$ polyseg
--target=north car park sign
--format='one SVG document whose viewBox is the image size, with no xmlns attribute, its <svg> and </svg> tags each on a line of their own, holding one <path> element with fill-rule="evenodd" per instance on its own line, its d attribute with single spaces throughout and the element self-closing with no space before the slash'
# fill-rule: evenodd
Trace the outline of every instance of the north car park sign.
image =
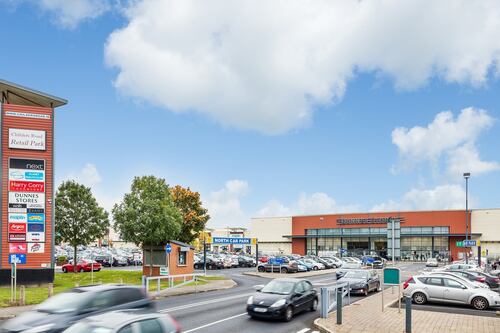
<svg viewBox="0 0 500 333">
<path fill-rule="evenodd" d="M 230 237 L 208 237 L 207 239 L 207 243 L 212 244 L 239 244 L 254 245 L 258 242 L 256 238 L 250 238 Z"/>
</svg>

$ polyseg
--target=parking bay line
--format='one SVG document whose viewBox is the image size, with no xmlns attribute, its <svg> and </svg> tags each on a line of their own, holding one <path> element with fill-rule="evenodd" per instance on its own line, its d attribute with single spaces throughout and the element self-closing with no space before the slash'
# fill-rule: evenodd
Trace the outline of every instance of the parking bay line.
<svg viewBox="0 0 500 333">
<path fill-rule="evenodd" d="M 202 326 L 197 327 L 186 331 L 184 331 L 184 333 L 188 333 L 192 332 L 208 327 L 218 324 L 222 322 L 237 318 L 247 314 L 247 312 L 240 314 L 226 318 L 213 322 L 206 324 Z"/>
<path fill-rule="evenodd" d="M 228 297 L 212 299 L 207 300 L 196 303 L 193 303 L 165 309 L 159 310 L 158 312 L 162 313 L 166 313 L 185 309 L 200 306 L 226 301 L 239 298 L 248 297 L 252 295 L 254 295 L 254 293 L 246 293 L 248 294 L 237 295 Z"/>
</svg>

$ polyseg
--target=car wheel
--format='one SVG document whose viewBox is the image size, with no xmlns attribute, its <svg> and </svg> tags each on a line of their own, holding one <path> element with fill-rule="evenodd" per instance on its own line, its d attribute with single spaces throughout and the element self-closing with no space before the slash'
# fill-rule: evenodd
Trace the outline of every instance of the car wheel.
<svg viewBox="0 0 500 333">
<path fill-rule="evenodd" d="M 475 309 L 480 310 L 484 310 L 488 308 L 489 306 L 488 300 L 483 297 L 475 297 L 472 301 L 472 305 Z"/>
<path fill-rule="evenodd" d="M 421 293 L 422 292 L 418 292 L 414 294 L 413 294 L 412 298 L 414 303 L 415 303 L 419 305 L 425 304 L 427 302 L 427 298 L 426 298 L 425 294 Z"/>
<path fill-rule="evenodd" d="M 265 267 L 259 266 L 258 269 L 259 272 L 265 272 Z"/>
<path fill-rule="evenodd" d="M 369 285 L 366 285 L 365 288 L 364 296 L 368 296 L 369 292 Z"/>
<path fill-rule="evenodd" d="M 314 298 L 313 302 L 310 308 L 311 309 L 309 310 L 313 312 L 317 310 L 318 304 L 318 299 L 316 298 Z"/>
<path fill-rule="evenodd" d="M 63 273 L 67 273 L 68 271 L 66 267 L 63 267 L 62 270 Z"/>
<path fill-rule="evenodd" d="M 282 267 L 284 268 L 281 268 L 280 272 L 283 273 L 288 273 L 288 269 L 286 267 Z"/>
<path fill-rule="evenodd" d="M 317 269 L 318 271 L 318 267 L 317 266 L 313 266 L 313 268 L 312 269 L 316 271 Z"/>
<path fill-rule="evenodd" d="M 288 306 L 285 311 L 284 318 L 285 321 L 288 322 L 292 319 L 293 315 L 293 310 L 292 306 Z"/>
</svg>

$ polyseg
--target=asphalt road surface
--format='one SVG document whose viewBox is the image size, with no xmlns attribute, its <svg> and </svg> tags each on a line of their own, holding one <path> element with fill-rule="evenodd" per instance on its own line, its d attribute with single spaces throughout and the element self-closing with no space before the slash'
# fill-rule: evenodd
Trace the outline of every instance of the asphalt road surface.
<svg viewBox="0 0 500 333">
<path fill-rule="evenodd" d="M 173 297 L 158 301 L 157 305 L 158 311 L 169 313 L 180 323 L 184 333 L 197 332 L 209 333 L 214 332 L 224 332 L 253 333 L 258 332 L 289 333 L 298 332 L 302 333 L 313 332 L 313 322 L 319 315 L 319 310 L 315 312 L 304 312 L 295 316 L 291 322 L 251 319 L 246 313 L 246 302 L 249 296 L 255 293 L 254 285 L 265 284 L 270 280 L 265 278 L 243 275 L 242 271 L 253 270 L 252 269 L 237 269 L 210 271 L 207 273 L 227 275 L 239 285 L 231 289 L 219 291 Z M 331 274 L 308 278 L 318 290 L 322 286 L 327 286 L 336 283 L 334 270 Z M 361 297 L 351 296 L 351 302 L 361 299 Z M 285 276 L 293 278 L 293 273 Z"/>
</svg>

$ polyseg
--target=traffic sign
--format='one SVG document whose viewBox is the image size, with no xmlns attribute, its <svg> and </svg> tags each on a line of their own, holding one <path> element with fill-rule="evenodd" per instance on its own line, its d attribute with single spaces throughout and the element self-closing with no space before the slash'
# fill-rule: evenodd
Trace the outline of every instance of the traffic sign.
<svg viewBox="0 0 500 333">
<path fill-rule="evenodd" d="M 167 244 L 165 248 L 167 254 L 171 253 L 172 249 L 172 248 L 171 244 Z"/>
<path fill-rule="evenodd" d="M 10 254 L 9 257 L 9 264 L 14 264 L 12 263 L 21 264 L 26 264 L 26 254 Z"/>
<path fill-rule="evenodd" d="M 340 250 L 342 254 L 346 254 L 347 253 L 347 249 L 345 248 L 341 248 Z"/>
<path fill-rule="evenodd" d="M 168 271 L 168 267 L 164 266 L 160 266 L 159 272 L 160 276 L 165 276 L 169 275 Z"/>
<path fill-rule="evenodd" d="M 284 259 L 282 258 L 271 258 L 268 260 L 268 264 L 275 265 L 282 265 L 284 263 Z"/>
<path fill-rule="evenodd" d="M 456 247 L 465 247 L 463 245 L 463 241 L 456 241 Z"/>
<path fill-rule="evenodd" d="M 206 239 L 213 244 L 245 244 L 249 245 L 256 244 L 256 240 L 255 238 L 251 238 L 231 237 L 211 237 Z"/>
<path fill-rule="evenodd" d="M 481 246 L 480 241 L 472 240 L 464 240 L 463 243 L 463 247 L 470 247 Z"/>
</svg>

